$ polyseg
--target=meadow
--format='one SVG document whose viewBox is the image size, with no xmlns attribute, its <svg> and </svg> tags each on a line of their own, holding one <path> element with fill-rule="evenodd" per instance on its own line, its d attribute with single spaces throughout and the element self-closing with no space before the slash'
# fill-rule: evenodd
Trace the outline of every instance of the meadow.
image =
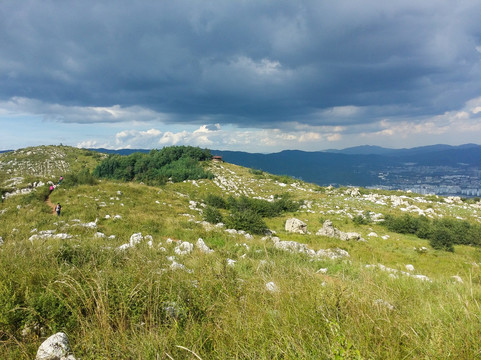
<svg viewBox="0 0 481 360">
<path fill-rule="evenodd" d="M 105 156 L 74 148 L 53 146 L 35 148 L 16 154 L 0 154 L 2 194 L 39 182 L 54 182 L 62 175 L 65 181 L 50 194 L 41 186 L 31 192 L 7 197 L 0 205 L 0 359 L 33 359 L 42 340 L 59 331 L 67 333 L 75 357 L 79 359 L 470 359 L 481 358 L 481 272 L 481 250 L 478 246 L 454 244 L 452 252 L 432 248 L 429 241 L 412 234 L 389 231 L 382 221 L 386 216 L 424 216 L 432 220 L 446 219 L 478 225 L 481 219 L 481 204 L 475 201 L 353 188 L 325 188 L 283 176 L 278 176 L 221 162 L 202 161 L 199 165 L 213 175 L 209 178 L 159 184 L 96 178 L 92 181 L 79 181 L 79 174 L 92 172 Z M 262 218 L 270 232 L 259 235 L 204 221 L 209 196 L 257 199 L 270 202 L 283 196 L 300 203 L 299 209 Z M 313 250 L 342 249 L 350 255 L 335 259 L 278 248 L 275 241 L 291 241 Z M 343 232 L 358 232 L 365 241 L 347 241 L 315 234 L 327 219 Z M 293 216 L 307 224 L 307 234 L 286 232 L 285 221 Z M 46 195 L 52 203 L 62 203 L 62 216 L 56 216 L 46 201 Z M 62 162 L 51 161 L 53 155 L 63 158 Z M 221 208 L 222 215 L 227 218 L 230 212 Z"/>
</svg>

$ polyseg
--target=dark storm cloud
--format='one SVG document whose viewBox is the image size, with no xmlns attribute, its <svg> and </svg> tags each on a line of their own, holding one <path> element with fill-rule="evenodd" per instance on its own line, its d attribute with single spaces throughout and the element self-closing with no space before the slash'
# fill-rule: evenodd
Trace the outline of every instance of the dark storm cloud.
<svg viewBox="0 0 481 360">
<path fill-rule="evenodd" d="M 368 122 L 383 117 L 431 115 L 458 108 L 481 93 L 481 27 L 479 23 L 481 5 L 479 1 L 357 1 L 184 1 L 166 2 L 117 0 L 113 1 L 1 1 L 0 6 L 0 96 L 2 100 L 20 97 L 67 106 L 140 106 L 167 114 L 171 122 L 205 122 L 206 117 L 217 122 L 252 126 L 269 127 L 296 121 L 312 124 L 348 124 L 354 122 Z M 335 111 L 352 105 L 358 110 L 346 113 Z"/>
</svg>

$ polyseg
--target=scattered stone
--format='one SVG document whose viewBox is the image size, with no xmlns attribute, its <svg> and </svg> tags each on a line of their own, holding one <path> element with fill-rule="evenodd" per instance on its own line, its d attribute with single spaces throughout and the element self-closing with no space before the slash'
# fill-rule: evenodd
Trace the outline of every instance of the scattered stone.
<svg viewBox="0 0 481 360">
<path fill-rule="evenodd" d="M 188 254 L 192 252 L 194 248 L 194 245 L 188 242 L 181 242 L 180 244 L 175 247 L 174 252 L 179 255 L 184 255 Z"/>
<path fill-rule="evenodd" d="M 326 257 L 332 260 L 340 259 L 343 258 L 350 257 L 349 253 L 345 250 L 338 248 L 334 248 L 336 249 L 321 249 L 316 252 L 316 256 L 319 257 Z"/>
<path fill-rule="evenodd" d="M 274 282 L 270 282 L 266 283 L 266 288 L 269 292 L 273 292 L 274 293 L 279 291 L 278 287 L 277 286 Z"/>
<path fill-rule="evenodd" d="M 141 243 L 144 239 L 141 233 L 135 233 L 130 237 L 129 244 L 130 246 L 134 246 Z"/>
<path fill-rule="evenodd" d="M 229 258 L 225 261 L 227 261 L 227 265 L 231 267 L 233 267 L 237 261 Z"/>
<path fill-rule="evenodd" d="M 364 266 L 367 268 L 376 268 L 376 267 L 383 271 L 389 272 L 391 277 L 396 278 L 398 274 L 401 274 L 406 276 L 415 278 L 423 281 L 432 282 L 427 276 L 423 275 L 413 275 L 407 272 L 398 270 L 381 265 L 383 264 L 374 265 L 369 264 Z"/>
<path fill-rule="evenodd" d="M 309 248 L 306 244 L 302 244 L 294 241 L 282 241 L 277 237 L 272 237 L 272 241 L 274 242 L 274 247 L 283 250 L 296 253 L 302 253 L 312 257 L 316 257 L 317 258 L 322 257 L 326 257 L 330 259 L 336 259 L 340 258 L 349 257 L 349 255 L 347 251 L 338 248 L 334 249 L 321 249 L 316 252 L 315 250 Z"/>
<path fill-rule="evenodd" d="M 361 241 L 365 241 L 359 233 L 353 232 L 348 232 L 346 233 L 341 231 L 333 226 L 332 222 L 329 220 L 327 220 L 323 223 L 323 227 L 316 233 L 316 235 L 323 236 L 334 237 L 344 241 L 350 240 Z"/>
<path fill-rule="evenodd" d="M 413 265 L 409 264 L 405 265 L 406 270 L 409 271 L 413 271 L 415 270 Z"/>
<path fill-rule="evenodd" d="M 354 197 L 360 196 L 361 194 L 359 190 L 359 188 L 353 187 L 354 188 L 349 188 L 343 193 L 345 194 Z"/>
<path fill-rule="evenodd" d="M 64 333 L 60 332 L 51 336 L 42 343 L 37 351 L 36 360 L 75 360 L 75 357 L 71 354 L 71 350 L 67 335 Z"/>
<path fill-rule="evenodd" d="M 323 227 L 315 234 L 318 235 L 332 237 L 340 237 L 340 231 L 333 226 L 332 221 L 328 220 L 327 220 L 323 223 Z"/>
<path fill-rule="evenodd" d="M 285 230 L 288 232 L 304 234 L 308 233 L 307 232 L 307 224 L 300 220 L 295 218 L 291 218 L 286 220 L 285 226 Z"/>
<path fill-rule="evenodd" d="M 418 247 L 414 247 L 414 251 L 415 251 L 420 254 L 424 254 L 428 252 L 428 248 L 427 248 L 423 246 L 424 247 L 416 248 Z"/>
<path fill-rule="evenodd" d="M 125 244 L 124 244 L 118 247 L 117 249 L 122 251 L 127 249 L 131 247 L 131 245 L 127 243 Z"/>
<path fill-rule="evenodd" d="M 317 273 L 326 274 L 328 270 L 327 268 L 321 268 L 317 271 L 315 272 Z"/>
<path fill-rule="evenodd" d="M 362 238 L 362 237 L 359 233 L 353 232 L 349 232 L 343 233 L 345 232 L 340 232 L 340 240 L 347 241 L 353 240 L 356 241 L 366 241 L 366 240 Z"/>
<path fill-rule="evenodd" d="M 377 299 L 372 302 L 376 305 L 379 305 L 385 307 L 390 310 L 394 310 L 394 306 L 389 303 L 386 301 L 382 299 Z"/>
<path fill-rule="evenodd" d="M 199 248 L 200 251 L 207 254 L 214 252 L 214 250 L 210 249 L 205 243 L 202 238 L 199 238 L 196 243 L 196 247 Z"/>
<path fill-rule="evenodd" d="M 460 276 L 454 275 L 455 276 L 451 276 L 451 277 L 454 281 L 462 284 L 463 282 L 462 278 Z"/>
<path fill-rule="evenodd" d="M 166 317 L 174 320 L 178 319 L 180 317 L 181 311 L 176 302 L 166 302 L 163 307 Z"/>
<path fill-rule="evenodd" d="M 37 234 L 32 235 L 29 239 L 32 243 L 36 240 L 57 239 L 63 239 L 63 240 L 72 238 L 73 236 L 69 234 L 64 233 L 54 234 L 55 230 L 44 230 L 46 231 L 42 231 Z"/>
<path fill-rule="evenodd" d="M 413 275 L 411 276 L 417 279 L 421 279 L 419 280 L 431 282 L 431 280 L 429 279 L 430 278 L 424 275 Z"/>
</svg>

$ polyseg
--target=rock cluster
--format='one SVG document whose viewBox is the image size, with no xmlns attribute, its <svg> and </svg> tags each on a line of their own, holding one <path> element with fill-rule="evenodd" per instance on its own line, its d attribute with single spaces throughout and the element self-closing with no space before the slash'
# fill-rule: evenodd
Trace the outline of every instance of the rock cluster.
<svg viewBox="0 0 481 360">
<path fill-rule="evenodd" d="M 271 239 L 274 243 L 274 247 L 278 249 L 295 253 L 300 253 L 305 254 L 312 257 L 319 258 L 328 258 L 333 260 L 336 259 L 349 257 L 349 253 L 346 251 L 338 248 L 334 249 L 321 249 L 317 251 L 311 249 L 305 244 L 300 243 L 293 241 L 282 241 L 277 237 L 272 237 Z"/>
</svg>

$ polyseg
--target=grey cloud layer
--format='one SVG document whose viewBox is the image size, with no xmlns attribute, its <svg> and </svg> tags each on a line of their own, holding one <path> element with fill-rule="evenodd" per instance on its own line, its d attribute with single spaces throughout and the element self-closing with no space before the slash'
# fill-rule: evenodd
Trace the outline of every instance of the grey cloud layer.
<svg viewBox="0 0 481 360">
<path fill-rule="evenodd" d="M 155 2 L 151 1 L 6 1 L 0 2 L 0 98 L 4 101 L 16 96 L 64 106 L 118 106 L 127 107 L 140 106 L 166 115 L 167 121 L 203 123 L 206 117 L 220 123 L 233 123 L 243 126 L 273 127 L 293 121 L 315 125 L 368 122 L 384 117 L 433 115 L 461 107 L 466 101 L 481 95 L 481 27 L 479 23 L 481 4 L 478 0 L 454 1 L 353 1 L 198 1 Z M 347 116 L 335 110 L 353 106 L 358 109 Z"/>
</svg>

